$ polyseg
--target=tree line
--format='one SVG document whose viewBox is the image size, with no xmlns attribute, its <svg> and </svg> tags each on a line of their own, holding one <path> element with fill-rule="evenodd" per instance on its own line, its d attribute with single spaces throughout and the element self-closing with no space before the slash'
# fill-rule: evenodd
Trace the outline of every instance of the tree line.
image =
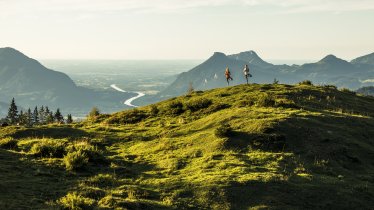
<svg viewBox="0 0 374 210">
<path fill-rule="evenodd" d="M 48 106 L 42 106 L 39 108 L 36 106 L 32 111 L 30 107 L 25 112 L 22 110 L 18 111 L 18 108 L 15 102 L 15 99 L 13 98 L 10 105 L 9 110 L 8 108 L 8 113 L 5 119 L 8 124 L 13 125 L 23 125 L 27 126 L 40 125 L 44 125 L 48 124 L 57 123 L 61 124 L 65 123 L 69 124 L 73 122 L 72 115 L 68 113 L 66 120 L 65 120 L 63 115 L 61 113 L 59 108 L 54 112 L 50 110 L 49 110 Z"/>
</svg>

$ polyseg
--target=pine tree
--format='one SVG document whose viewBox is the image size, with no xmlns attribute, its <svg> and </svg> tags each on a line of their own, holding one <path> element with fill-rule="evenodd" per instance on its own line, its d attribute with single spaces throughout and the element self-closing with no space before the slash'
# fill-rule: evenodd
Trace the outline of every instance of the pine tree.
<svg viewBox="0 0 374 210">
<path fill-rule="evenodd" d="M 23 110 L 21 110 L 18 118 L 18 121 L 20 125 L 26 125 L 27 124 L 26 117 L 26 113 L 23 113 Z"/>
<path fill-rule="evenodd" d="M 72 115 L 70 114 L 68 114 L 67 117 L 66 123 L 69 124 L 73 123 Z"/>
<path fill-rule="evenodd" d="M 10 105 L 8 112 L 7 119 L 9 123 L 14 125 L 15 124 L 18 122 L 18 109 L 15 102 L 15 99 L 13 98 Z"/>
<path fill-rule="evenodd" d="M 47 124 L 52 124 L 54 121 L 54 117 L 52 112 L 49 112 L 47 117 L 46 120 Z"/>
<path fill-rule="evenodd" d="M 30 108 L 27 110 L 26 117 L 26 122 L 27 126 L 32 126 L 33 124 L 34 119 L 33 121 L 33 115 Z"/>
<path fill-rule="evenodd" d="M 60 108 L 58 108 L 55 113 L 54 117 L 56 122 L 59 123 L 63 123 L 64 119 L 59 109 Z"/>
<path fill-rule="evenodd" d="M 40 124 L 45 124 L 45 113 L 44 106 L 41 106 L 40 110 L 39 108 L 39 112 L 38 115 L 39 113 L 39 118 Z"/>
<path fill-rule="evenodd" d="M 45 122 L 46 124 L 53 123 L 48 121 L 49 114 L 50 116 L 50 111 L 47 105 L 45 108 L 44 116 Z"/>
<path fill-rule="evenodd" d="M 33 123 L 34 125 L 38 125 L 39 123 L 39 115 L 37 105 L 34 109 L 33 116 Z"/>
</svg>

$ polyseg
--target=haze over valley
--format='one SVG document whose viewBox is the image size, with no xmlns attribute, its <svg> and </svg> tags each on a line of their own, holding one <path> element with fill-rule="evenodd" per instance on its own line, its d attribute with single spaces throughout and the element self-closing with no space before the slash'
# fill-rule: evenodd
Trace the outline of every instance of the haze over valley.
<svg viewBox="0 0 374 210">
<path fill-rule="evenodd" d="M 67 0 L 61 1 L 39 0 L 0 0 L 0 210 L 47 209 L 72 210 L 177 210 L 181 209 L 212 210 L 277 209 L 347 209 L 374 210 L 374 28 L 374 0 L 121 0 Z"/>
</svg>

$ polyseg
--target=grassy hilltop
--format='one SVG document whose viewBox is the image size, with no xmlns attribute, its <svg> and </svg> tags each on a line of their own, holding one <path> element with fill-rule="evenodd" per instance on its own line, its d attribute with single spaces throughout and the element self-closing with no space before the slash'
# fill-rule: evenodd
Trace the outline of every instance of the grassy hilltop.
<svg viewBox="0 0 374 210">
<path fill-rule="evenodd" d="M 242 85 L 194 93 L 141 108 L 109 115 L 102 115 L 71 126 L 61 125 L 28 128 L 20 127 L 0 128 L 0 209 L 174 209 L 312 209 L 371 209 L 374 205 L 374 118 L 374 98 L 361 96 L 346 90 L 340 91 L 332 86 L 314 86 L 306 83 L 297 85 Z"/>
</svg>

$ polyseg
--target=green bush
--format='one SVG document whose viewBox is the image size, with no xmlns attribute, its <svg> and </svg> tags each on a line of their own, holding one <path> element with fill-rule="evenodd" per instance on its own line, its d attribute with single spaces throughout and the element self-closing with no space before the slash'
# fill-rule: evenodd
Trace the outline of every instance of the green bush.
<svg viewBox="0 0 374 210">
<path fill-rule="evenodd" d="M 182 114 L 184 111 L 183 103 L 179 101 L 172 101 L 172 102 L 168 104 L 166 112 L 167 114 L 176 115 Z"/>
<path fill-rule="evenodd" d="M 105 158 L 102 151 L 97 148 L 99 147 L 95 146 L 94 146 L 89 143 L 85 141 L 79 141 L 81 142 L 76 142 L 68 147 L 67 146 L 67 151 L 70 152 L 75 152 L 80 151 L 86 154 L 87 157 L 89 162 L 100 163 L 106 162 Z"/>
<path fill-rule="evenodd" d="M 100 187 L 98 188 L 111 187 L 117 185 L 118 181 L 115 175 L 109 174 L 99 174 L 95 176 L 88 179 L 85 183 L 86 184 L 91 186 Z"/>
<path fill-rule="evenodd" d="M 229 137 L 232 132 L 232 129 L 230 125 L 226 123 L 225 123 L 221 125 L 215 129 L 215 135 L 220 138 Z"/>
<path fill-rule="evenodd" d="M 43 157 L 49 157 L 62 158 L 66 152 L 65 149 L 65 142 L 61 140 L 62 141 L 56 140 L 52 140 L 46 139 L 48 140 L 41 140 L 41 141 L 34 144 L 33 145 L 30 150 L 30 153 L 36 156 Z"/>
<path fill-rule="evenodd" d="M 147 118 L 148 116 L 148 115 L 145 111 L 141 111 L 137 109 L 135 109 L 131 110 L 125 111 L 120 114 L 117 114 L 107 120 L 107 123 L 112 124 L 134 124 L 139 122 Z"/>
<path fill-rule="evenodd" d="M 260 94 L 257 99 L 255 103 L 256 106 L 261 107 L 274 107 L 276 104 L 275 100 L 273 96 L 266 93 L 264 94 Z"/>
<path fill-rule="evenodd" d="M 298 83 L 300 85 L 307 85 L 311 86 L 314 84 L 309 80 L 305 80 Z"/>
<path fill-rule="evenodd" d="M 65 157 L 64 155 L 63 161 L 67 170 L 70 171 L 80 169 L 86 166 L 88 163 L 89 157 L 88 159 L 87 154 L 80 150 L 79 151 L 69 152 Z"/>
<path fill-rule="evenodd" d="M 7 149 L 13 149 L 17 148 L 17 141 L 12 138 L 4 138 L 0 140 L 0 148 Z"/>
<path fill-rule="evenodd" d="M 159 112 L 159 110 L 157 106 L 153 104 L 151 105 L 150 106 L 150 112 L 151 116 L 156 116 Z"/>
<path fill-rule="evenodd" d="M 209 113 L 213 113 L 224 109 L 230 108 L 230 105 L 228 104 L 219 103 L 215 103 L 213 104 L 206 109 L 205 108 L 204 113 L 211 114 Z"/>
<path fill-rule="evenodd" d="M 355 92 L 347 88 L 341 88 L 340 91 L 345 93 L 354 94 L 355 94 Z"/>
<path fill-rule="evenodd" d="M 207 108 L 212 104 L 212 100 L 203 98 L 198 99 L 192 100 L 191 100 L 186 103 L 186 105 L 187 109 L 193 112 L 197 111 L 201 109 Z"/>
<path fill-rule="evenodd" d="M 59 200 L 58 202 L 63 208 L 73 210 L 84 210 L 93 209 L 94 203 L 95 205 L 95 200 L 88 198 L 84 197 L 80 195 L 76 192 L 71 192 L 73 193 L 69 193 L 65 196 L 60 199 Z"/>
</svg>

